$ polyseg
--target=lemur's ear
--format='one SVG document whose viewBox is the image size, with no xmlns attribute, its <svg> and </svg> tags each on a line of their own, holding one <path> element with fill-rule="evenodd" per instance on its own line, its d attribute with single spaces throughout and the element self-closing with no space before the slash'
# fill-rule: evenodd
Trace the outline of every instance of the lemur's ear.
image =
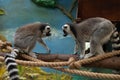
<svg viewBox="0 0 120 80">
<path fill-rule="evenodd" d="M 70 27 L 70 29 L 75 37 L 77 38 L 77 33 L 75 29 L 75 24 L 73 23 L 67 23 Z"/>
</svg>

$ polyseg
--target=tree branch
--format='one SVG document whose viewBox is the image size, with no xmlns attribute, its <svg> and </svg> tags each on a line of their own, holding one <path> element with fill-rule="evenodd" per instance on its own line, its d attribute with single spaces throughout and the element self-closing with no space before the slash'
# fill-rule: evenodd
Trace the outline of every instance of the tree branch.
<svg viewBox="0 0 120 80">
<path fill-rule="evenodd" d="M 73 0 L 73 2 L 70 8 L 69 12 L 71 13 L 72 11 L 75 7 L 78 0 Z"/>
<path fill-rule="evenodd" d="M 75 21 L 74 17 L 62 6 L 57 4 L 56 7 L 62 11 L 67 17 L 68 15 L 68 19 L 69 18 L 73 21 Z"/>
<path fill-rule="evenodd" d="M 68 61 L 70 57 L 72 57 L 76 60 L 79 60 L 79 55 L 71 54 L 39 54 L 37 55 L 38 59 L 42 59 L 41 60 L 49 62 L 50 61 L 57 61 L 55 60 L 64 61 Z"/>
<path fill-rule="evenodd" d="M 120 61 L 120 57 L 115 56 L 115 57 L 110 58 L 99 61 L 89 64 L 82 65 L 86 67 L 91 67 L 104 68 L 113 69 L 120 70 L 120 63 L 119 65 Z"/>
<path fill-rule="evenodd" d="M 114 69 L 119 70 L 120 68 L 120 63 L 119 65 L 120 61 L 120 57 L 114 56 L 116 57 L 109 58 L 99 61 L 89 64 L 85 64 L 81 66 L 86 67 L 94 67 L 103 68 Z M 38 59 L 48 62 L 52 62 L 57 60 L 62 61 L 68 61 L 70 57 L 73 57 L 76 61 L 79 60 L 79 55 L 69 54 L 44 54 L 40 53 L 35 55 L 39 56 L 38 57 Z M 5 56 L 5 53 L 0 53 L 0 56 Z M 24 59 L 22 57 L 18 56 L 17 59 Z"/>
</svg>

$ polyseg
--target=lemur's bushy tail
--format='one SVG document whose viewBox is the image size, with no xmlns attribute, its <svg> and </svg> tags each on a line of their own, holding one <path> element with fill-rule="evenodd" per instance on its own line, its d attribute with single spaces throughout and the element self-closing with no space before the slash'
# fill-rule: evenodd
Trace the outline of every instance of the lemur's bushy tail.
<svg viewBox="0 0 120 80">
<path fill-rule="evenodd" d="M 7 67 L 8 72 L 10 79 L 11 80 L 20 80 L 19 77 L 17 66 L 17 63 L 15 61 L 16 55 L 17 57 L 16 50 L 14 50 L 10 53 L 12 54 L 8 53 L 10 54 L 6 54 L 5 59 L 5 63 Z"/>
</svg>

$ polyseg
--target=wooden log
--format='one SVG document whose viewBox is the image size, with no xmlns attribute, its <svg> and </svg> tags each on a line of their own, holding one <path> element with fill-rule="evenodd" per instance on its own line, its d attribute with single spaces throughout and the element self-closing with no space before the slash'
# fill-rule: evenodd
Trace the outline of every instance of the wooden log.
<svg viewBox="0 0 120 80">
<path fill-rule="evenodd" d="M 94 67 L 101 68 L 114 69 L 119 70 L 120 68 L 120 57 L 114 56 L 115 57 L 105 59 L 100 61 L 97 61 L 93 63 L 81 65 L 84 67 L 92 67 L 93 68 Z M 35 55 L 39 56 L 38 57 L 38 59 L 48 62 L 57 61 L 55 60 L 64 61 L 68 61 L 70 57 L 71 57 L 75 58 L 76 61 L 79 60 L 79 55 L 71 54 L 45 54 L 39 53 Z M 5 56 L 5 53 L 0 53 L 0 56 Z M 17 58 L 18 59 L 22 59 L 19 55 Z"/>
<path fill-rule="evenodd" d="M 73 54 L 37 54 L 38 59 L 49 62 L 52 61 L 58 60 L 61 61 L 68 61 L 70 57 L 72 57 L 76 60 L 79 60 L 79 55 L 75 54 L 77 55 Z"/>
<path fill-rule="evenodd" d="M 116 57 L 109 58 L 99 61 L 89 64 L 88 64 L 82 65 L 86 67 L 91 67 L 104 68 L 113 69 L 120 70 L 120 57 L 114 56 Z"/>
</svg>

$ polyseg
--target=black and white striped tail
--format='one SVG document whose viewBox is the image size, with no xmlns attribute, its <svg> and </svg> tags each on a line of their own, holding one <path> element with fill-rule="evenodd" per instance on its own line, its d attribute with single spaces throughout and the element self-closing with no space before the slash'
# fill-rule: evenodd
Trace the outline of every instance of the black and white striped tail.
<svg viewBox="0 0 120 80">
<path fill-rule="evenodd" d="M 115 30 L 115 32 L 113 34 L 111 39 L 112 45 L 113 50 L 120 50 L 120 41 L 119 34 L 117 30 Z"/>
<path fill-rule="evenodd" d="M 15 60 L 15 59 L 17 55 L 15 51 L 12 51 L 10 55 L 10 53 L 8 54 L 6 54 L 5 59 L 5 63 L 7 67 L 8 72 L 10 79 L 11 80 L 20 80 L 19 77 L 17 66 L 17 64 Z"/>
</svg>

